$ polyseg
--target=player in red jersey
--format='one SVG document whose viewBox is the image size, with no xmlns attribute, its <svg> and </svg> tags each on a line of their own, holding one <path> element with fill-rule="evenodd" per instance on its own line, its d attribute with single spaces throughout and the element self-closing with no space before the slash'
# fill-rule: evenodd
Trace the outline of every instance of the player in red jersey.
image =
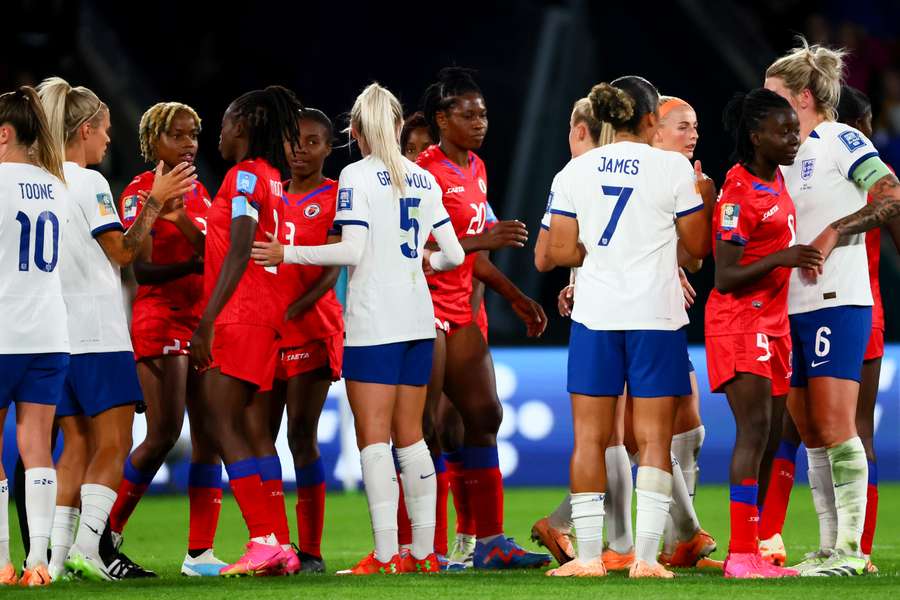
<svg viewBox="0 0 900 600">
<path fill-rule="evenodd" d="M 202 311 L 204 238 L 207 212 L 212 197 L 198 181 L 195 188 L 183 196 L 181 208 L 162 217 L 155 223 L 151 235 L 145 239 L 133 268 L 139 287 L 132 308 L 131 333 L 138 373 L 147 406 L 147 436 L 126 460 L 122 479 L 110 516 L 110 528 L 115 546 L 121 546 L 123 528 L 181 433 L 186 406 L 198 421 L 195 402 L 196 378 L 189 366 L 189 340 Z M 224 563 L 214 557 L 212 550 L 221 502 L 221 461 L 203 428 L 192 422 L 192 454 L 188 480 L 190 515 L 188 550 L 181 570 L 184 575 L 216 575 Z M 165 173 L 181 162 L 192 163 L 197 153 L 201 119 L 190 106 L 176 102 L 162 102 L 144 112 L 138 128 L 142 156 L 152 165 L 162 160 Z M 153 184 L 155 172 L 147 171 L 135 177 L 122 193 L 119 203 L 119 213 L 126 229 L 134 223 Z"/>
<path fill-rule="evenodd" d="M 340 378 L 343 353 L 343 324 L 342 309 L 333 290 L 340 267 L 280 265 L 277 280 L 286 308 L 283 314 L 279 356 L 272 392 L 259 392 L 249 411 L 248 426 L 266 495 L 275 503 L 284 504 L 280 462 L 274 444 L 285 407 L 287 411 L 287 433 L 295 467 L 298 498 L 296 508 L 299 539 L 298 552 L 291 548 L 287 519 L 279 522 L 275 534 L 285 550 L 292 552 L 286 572 L 325 572 L 320 549 L 325 509 L 325 474 L 317 443 L 318 422 L 331 382 Z M 327 243 L 336 210 L 337 182 L 323 176 L 323 165 L 332 148 L 333 126 L 327 116 L 319 110 L 304 107 L 299 119 L 300 143 L 295 149 L 285 141 L 285 151 L 289 159 L 291 179 L 283 184 L 283 220 L 279 225 L 281 242 L 287 245 L 315 246 Z"/>
<path fill-rule="evenodd" d="M 289 168 L 284 149 L 285 140 L 296 148 L 299 143 L 297 115 L 302 106 L 291 91 L 276 85 L 244 94 L 231 103 L 223 117 L 219 148 L 223 159 L 237 163 L 228 172 L 208 213 L 205 256 L 204 295 L 206 306 L 191 340 L 191 356 L 202 373 L 201 407 L 210 418 L 203 420 L 215 439 L 251 538 L 244 555 L 236 563 L 222 568 L 220 574 L 227 576 L 281 572 L 291 556 L 276 540 L 274 533 L 286 518 L 284 502 L 272 502 L 266 495 L 246 424 L 247 409 L 257 391 L 271 390 L 279 351 L 278 335 L 284 318 L 284 304 L 276 282 L 277 268 L 264 268 L 249 260 L 253 241 L 268 241 L 267 232 L 277 236 L 278 223 L 283 222 L 282 186 L 280 172 Z"/>
<path fill-rule="evenodd" d="M 431 135 L 429 127 L 423 113 L 419 111 L 408 116 L 404 122 L 401 132 L 401 147 L 404 157 L 413 162 L 415 162 L 420 154 L 435 142 Z"/>
<path fill-rule="evenodd" d="M 465 427 L 464 446 L 450 457 L 463 459 L 450 462 L 451 478 L 451 487 L 462 488 L 469 515 L 474 515 L 477 542 L 471 547 L 450 554 L 459 562 L 470 559 L 477 568 L 503 568 L 541 566 L 550 562 L 548 555 L 527 552 L 503 534 L 503 494 L 496 439 L 502 415 L 494 381 L 493 367 L 486 342 L 473 317 L 471 301 L 473 275 L 506 298 L 527 325 L 529 336 L 539 336 L 546 326 L 546 318 L 540 306 L 523 294 L 484 257 L 476 253 L 468 255 L 462 267 L 429 278 L 438 331 L 429 394 L 429 405 L 434 407 L 444 391 L 461 414 Z M 444 193 L 443 200 L 463 247 L 470 252 L 472 239 L 484 232 L 487 215 L 487 185 L 484 164 L 473 151 L 481 147 L 487 128 L 486 106 L 480 90 L 467 69 L 449 68 L 441 71 L 438 81 L 426 90 L 423 104 L 432 137 L 441 141 L 419 155 L 417 163 L 435 176 Z M 491 231 L 496 232 L 505 226 L 503 221 Z"/>
<path fill-rule="evenodd" d="M 820 252 L 811 246 L 795 245 L 796 218 L 793 204 L 778 166 L 792 164 L 799 147 L 799 120 L 788 102 L 773 92 L 760 88 L 734 98 L 726 108 L 724 122 L 735 138 L 738 163 L 729 171 L 713 219 L 716 267 L 715 284 L 706 305 L 705 329 L 710 389 L 725 393 L 735 418 L 737 431 L 731 464 L 731 538 L 724 570 L 727 578 L 748 578 L 797 576 L 796 570 L 778 568 L 763 561 L 758 550 L 757 484 L 761 458 L 767 444 L 773 417 L 773 397 L 786 396 L 789 388 L 791 341 L 786 309 L 791 267 L 816 268 L 825 261 Z"/>
</svg>

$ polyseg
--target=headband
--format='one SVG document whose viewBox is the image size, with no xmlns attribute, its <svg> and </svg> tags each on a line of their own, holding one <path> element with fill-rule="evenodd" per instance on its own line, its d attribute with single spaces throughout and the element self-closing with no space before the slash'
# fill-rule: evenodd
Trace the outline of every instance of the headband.
<svg viewBox="0 0 900 600">
<path fill-rule="evenodd" d="M 665 118 L 669 112 L 678 107 L 685 106 L 689 108 L 692 108 L 690 104 L 679 98 L 675 97 L 671 97 L 660 105 L 659 110 L 660 119 Z"/>
</svg>

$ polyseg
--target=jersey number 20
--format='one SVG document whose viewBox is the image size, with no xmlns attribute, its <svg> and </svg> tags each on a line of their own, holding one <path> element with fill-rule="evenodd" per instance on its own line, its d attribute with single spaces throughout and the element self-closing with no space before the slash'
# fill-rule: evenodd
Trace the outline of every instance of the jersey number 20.
<svg viewBox="0 0 900 600">
<path fill-rule="evenodd" d="M 602 188 L 604 196 L 615 197 L 617 200 L 614 206 L 608 223 L 602 234 L 598 246 L 608 246 L 612 238 L 617 226 L 622 213 L 634 189 L 629 187 L 604 186 Z"/>
<path fill-rule="evenodd" d="M 59 237 L 59 222 L 57 216 L 49 211 L 43 211 L 38 216 L 35 227 L 34 262 L 36 267 L 42 271 L 49 272 L 54 270 L 58 261 Z M 29 259 L 31 240 L 31 233 L 32 225 L 28 215 L 20 210 L 15 217 L 21 227 L 18 265 L 20 271 L 30 271 L 30 263 Z M 44 257 L 46 228 L 48 222 L 50 223 L 52 232 L 52 254 L 49 261 Z"/>
</svg>

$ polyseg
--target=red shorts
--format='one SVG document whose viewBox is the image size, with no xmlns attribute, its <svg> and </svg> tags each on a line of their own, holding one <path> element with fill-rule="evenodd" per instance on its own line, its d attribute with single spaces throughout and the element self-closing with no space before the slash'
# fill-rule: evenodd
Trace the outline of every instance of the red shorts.
<svg viewBox="0 0 900 600">
<path fill-rule="evenodd" d="M 278 330 L 262 325 L 230 323 L 215 326 L 212 347 L 212 363 L 209 368 L 219 368 L 222 373 L 258 386 L 260 392 L 271 390 L 279 354 Z"/>
<path fill-rule="evenodd" d="M 770 379 L 772 383 L 772 396 L 786 395 L 790 387 L 792 347 L 790 335 L 771 338 L 764 333 L 714 336 L 706 337 L 707 364 L 710 387 L 713 392 L 722 392 L 724 385 L 733 379 L 738 372 L 750 373 Z"/>
<path fill-rule="evenodd" d="M 449 308 L 440 306 L 437 302 L 434 305 L 435 323 L 436 329 L 443 331 L 449 336 L 474 322 L 470 304 L 464 307 L 455 307 Z"/>
<path fill-rule="evenodd" d="M 869 340 L 865 353 L 864 358 L 865 361 L 876 359 L 884 356 L 884 328 L 873 328 Z"/>
<path fill-rule="evenodd" d="M 189 343 L 197 323 L 171 319 L 142 318 L 133 322 L 131 337 L 136 361 L 163 356 L 180 355 L 189 355 Z"/>
<path fill-rule="evenodd" d="M 339 333 L 325 339 L 315 340 L 301 346 L 281 349 L 275 373 L 275 379 L 285 381 L 295 376 L 328 366 L 332 382 L 340 379 L 343 357 L 343 334 Z"/>
</svg>

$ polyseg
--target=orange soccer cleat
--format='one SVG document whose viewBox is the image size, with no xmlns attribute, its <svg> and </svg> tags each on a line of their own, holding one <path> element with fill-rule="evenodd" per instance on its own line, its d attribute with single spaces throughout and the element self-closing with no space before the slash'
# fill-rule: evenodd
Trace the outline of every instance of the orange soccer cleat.
<svg viewBox="0 0 900 600">
<path fill-rule="evenodd" d="M 0 585 L 15 585 L 18 581 L 16 570 L 12 563 L 9 563 L 0 570 Z"/>
<path fill-rule="evenodd" d="M 20 586 L 27 587 L 41 587 L 50 585 L 51 579 L 47 565 L 39 565 L 33 568 L 24 570 L 22 575 L 18 582 Z"/>
<path fill-rule="evenodd" d="M 598 557 L 586 563 L 582 562 L 576 558 L 557 568 L 546 572 L 546 576 L 565 577 L 603 577 L 607 575 L 607 570 L 601 557 Z"/>
<path fill-rule="evenodd" d="M 716 549 L 716 542 L 714 538 L 702 529 L 699 529 L 691 538 L 690 540 L 679 542 L 671 556 L 660 555 L 660 561 L 671 567 L 689 568 L 697 566 L 699 561 L 713 553 Z"/>
<path fill-rule="evenodd" d="M 400 558 L 400 573 L 436 573 L 440 572 L 440 563 L 436 554 L 432 553 L 423 559 L 417 559 L 409 552 L 408 552 Z"/>
<path fill-rule="evenodd" d="M 388 575 L 402 573 L 400 554 L 394 556 L 386 564 L 376 560 L 374 551 L 362 558 L 353 568 L 337 571 L 336 575 Z"/>
<path fill-rule="evenodd" d="M 674 573 L 666 569 L 662 564 L 658 563 L 651 565 L 642 560 L 636 560 L 631 567 L 629 571 L 629 578 L 648 578 L 671 579 L 675 577 Z"/>
<path fill-rule="evenodd" d="M 575 552 L 571 541 L 567 533 L 553 527 L 549 524 L 549 520 L 545 517 L 537 521 L 533 526 L 531 532 L 531 539 L 538 544 L 546 548 L 553 556 L 560 565 L 564 565 L 575 558 Z"/>
<path fill-rule="evenodd" d="M 633 550 L 628 553 L 619 553 L 609 548 L 608 548 L 602 552 L 602 560 L 607 570 L 612 571 L 629 570 L 635 560 L 635 555 Z"/>
</svg>

